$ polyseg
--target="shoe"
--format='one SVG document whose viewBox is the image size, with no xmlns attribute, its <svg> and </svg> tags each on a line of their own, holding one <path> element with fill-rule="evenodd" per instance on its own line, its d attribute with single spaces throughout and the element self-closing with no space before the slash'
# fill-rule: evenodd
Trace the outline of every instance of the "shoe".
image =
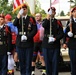
<svg viewBox="0 0 76 75">
<path fill-rule="evenodd" d="M 35 68 L 39 69 L 43 69 L 43 67 L 44 66 L 40 65 Z"/>
<path fill-rule="evenodd" d="M 35 70 L 34 72 L 33 70 L 31 75 L 35 75 Z"/>
<path fill-rule="evenodd" d="M 43 74 L 42 72 L 42 75 L 46 75 L 45 71 Z"/>
<path fill-rule="evenodd" d="M 8 70 L 7 75 L 14 75 L 14 70 Z"/>
<path fill-rule="evenodd" d="M 42 75 L 46 75 L 46 70 L 43 70 L 42 73 Z"/>
<path fill-rule="evenodd" d="M 21 69 L 16 67 L 16 71 L 21 71 L 19 70 Z"/>
</svg>

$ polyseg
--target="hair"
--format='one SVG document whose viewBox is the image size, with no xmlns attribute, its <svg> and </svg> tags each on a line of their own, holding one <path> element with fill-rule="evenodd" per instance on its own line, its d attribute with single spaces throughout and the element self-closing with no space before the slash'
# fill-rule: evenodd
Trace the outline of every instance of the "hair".
<svg viewBox="0 0 76 75">
<path fill-rule="evenodd" d="M 5 18 L 4 14 L 0 14 L 0 18 Z"/>
<path fill-rule="evenodd" d="M 37 14 L 40 15 L 42 18 L 42 14 L 40 13 L 36 13 L 37 16 Z"/>
</svg>

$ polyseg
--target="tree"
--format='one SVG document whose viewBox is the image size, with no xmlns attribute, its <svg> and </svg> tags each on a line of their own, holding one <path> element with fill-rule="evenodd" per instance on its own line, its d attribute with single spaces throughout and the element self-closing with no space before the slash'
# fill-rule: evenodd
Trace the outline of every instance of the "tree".
<svg viewBox="0 0 76 75">
<path fill-rule="evenodd" d="M 73 4 L 71 7 L 72 7 L 76 6 L 76 0 L 71 0 L 67 1 L 70 2 L 70 5 Z"/>
<path fill-rule="evenodd" d="M 41 13 L 44 18 L 46 15 L 46 14 L 45 10 L 41 9 L 41 5 L 39 1 L 37 0 L 35 0 L 35 13 Z"/>
<path fill-rule="evenodd" d="M 10 4 L 8 4 L 8 0 L 0 0 L 0 12 L 1 14 L 3 11 L 4 15 L 9 14 L 11 14 L 14 18 L 15 14 L 13 16 L 12 9 L 13 11 L 13 7 L 12 3 Z"/>
<path fill-rule="evenodd" d="M 61 11 L 60 16 L 65 16 L 64 11 Z"/>
<path fill-rule="evenodd" d="M 8 0 L 0 0 L 0 13 L 4 12 L 4 15 L 9 14 L 11 14 L 12 18 L 14 19 L 16 16 L 19 10 L 18 10 L 13 14 L 12 10 L 13 12 L 13 0 L 12 1 L 9 5 Z M 34 0 L 36 1 L 35 4 L 36 2 L 35 7 L 35 12 L 37 13 L 41 12 L 39 13 L 46 14 L 44 10 L 42 8 L 41 10 L 41 5 L 39 1 L 38 0 Z M 28 7 L 28 14 L 31 15 L 33 14 L 30 13 L 30 9 Z"/>
</svg>

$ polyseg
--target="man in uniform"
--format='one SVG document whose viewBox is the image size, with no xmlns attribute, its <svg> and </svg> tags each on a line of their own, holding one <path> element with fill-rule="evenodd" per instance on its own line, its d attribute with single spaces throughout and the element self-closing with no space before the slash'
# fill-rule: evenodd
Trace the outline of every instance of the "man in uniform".
<svg viewBox="0 0 76 75">
<path fill-rule="evenodd" d="M 63 37 L 63 30 L 61 22 L 59 20 L 55 19 L 56 9 L 53 7 L 52 7 L 48 9 L 47 17 L 48 18 L 44 19 L 43 25 L 44 29 L 44 36 L 42 44 L 44 58 L 46 67 L 46 71 L 47 75 L 58 75 L 58 66 L 59 58 L 60 50 L 61 44 L 60 46 L 60 41 Z"/>
<path fill-rule="evenodd" d="M 31 75 L 31 66 L 33 51 L 33 47 L 34 45 L 33 38 L 37 31 L 37 28 L 35 19 L 32 17 L 27 15 L 27 9 L 28 9 L 26 4 L 23 4 L 23 5 L 16 18 L 14 22 L 14 25 L 17 26 L 18 30 L 18 33 L 16 43 L 17 49 L 16 49 L 18 53 L 18 56 L 20 64 L 20 69 L 21 75 Z"/>
<path fill-rule="evenodd" d="M 7 75 L 7 64 L 8 66 L 7 61 L 8 61 L 7 54 L 8 51 L 8 55 L 10 51 L 11 53 L 11 45 L 12 41 L 10 40 L 12 40 L 11 35 L 11 31 L 9 27 L 5 25 L 5 16 L 2 14 L 0 14 L 0 75 Z"/>
<path fill-rule="evenodd" d="M 76 75 L 76 7 L 74 7 L 71 12 L 71 16 L 73 16 L 69 19 L 71 20 L 67 22 L 67 26 L 65 34 L 63 47 L 65 48 L 68 47 L 69 49 L 69 53 L 71 66 L 71 75 Z"/>
<path fill-rule="evenodd" d="M 12 49 L 11 47 L 12 51 L 12 55 L 11 56 L 13 56 L 16 48 L 15 43 L 16 45 L 16 39 L 18 32 L 17 27 L 13 25 L 12 20 L 12 16 L 10 14 L 6 14 L 5 17 L 5 21 L 6 25 L 10 27 L 11 31 L 12 39 Z M 10 65 L 10 62 L 8 62 L 8 75 L 13 75 L 14 73 L 14 61 L 13 63 L 14 59 L 12 57 L 13 62 L 12 60 Z M 9 54 L 8 58 L 9 56 L 8 60 L 10 61 L 10 58 L 9 60 L 10 56 Z M 11 72 L 11 73 L 10 74 L 10 72 Z"/>
</svg>

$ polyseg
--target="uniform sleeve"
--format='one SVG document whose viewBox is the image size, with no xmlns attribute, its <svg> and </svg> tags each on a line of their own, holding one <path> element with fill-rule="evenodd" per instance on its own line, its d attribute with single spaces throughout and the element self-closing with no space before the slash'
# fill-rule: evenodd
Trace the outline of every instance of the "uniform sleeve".
<svg viewBox="0 0 76 75">
<path fill-rule="evenodd" d="M 18 20 L 17 16 L 13 23 L 13 25 L 18 27 L 19 23 L 19 18 Z"/>
<path fill-rule="evenodd" d="M 30 19 L 32 24 L 32 31 L 27 35 L 27 39 L 32 39 L 35 35 L 37 32 L 37 27 L 36 22 L 34 18 L 35 17 L 31 17 Z"/>
<path fill-rule="evenodd" d="M 64 35 L 63 28 L 61 21 L 58 21 L 57 24 L 59 28 L 58 29 L 58 34 L 55 38 L 57 39 L 55 40 L 59 40 L 62 39 Z"/>
<path fill-rule="evenodd" d="M 67 34 L 70 30 L 69 25 L 69 20 L 66 25 L 65 31 L 63 39 L 63 44 L 64 42 L 66 45 L 69 40 L 69 38 Z"/>
<path fill-rule="evenodd" d="M 12 39 L 11 30 L 9 26 L 8 29 L 9 31 L 7 35 L 8 45 L 8 52 L 11 52 L 12 50 Z"/>
<path fill-rule="evenodd" d="M 42 23 L 42 25 L 44 28 L 48 28 L 48 26 L 46 26 L 50 24 L 49 23 L 50 21 L 46 19 L 44 19 Z"/>
</svg>

